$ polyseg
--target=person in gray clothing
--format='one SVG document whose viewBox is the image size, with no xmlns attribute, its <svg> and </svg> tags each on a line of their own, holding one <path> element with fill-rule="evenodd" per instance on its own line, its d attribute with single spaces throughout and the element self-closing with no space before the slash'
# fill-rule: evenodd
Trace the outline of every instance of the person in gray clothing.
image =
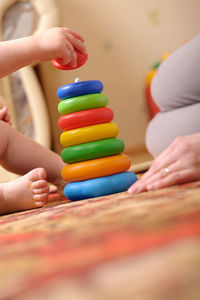
<svg viewBox="0 0 200 300">
<path fill-rule="evenodd" d="M 155 159 L 149 171 L 129 189 L 129 193 L 138 193 L 148 190 L 152 190 L 177 184 L 193 181 L 200 180 L 200 36 L 199 34 L 169 56 L 160 66 L 152 81 L 151 88 L 152 97 L 161 110 L 151 121 L 148 126 L 146 134 L 146 146 Z"/>
</svg>

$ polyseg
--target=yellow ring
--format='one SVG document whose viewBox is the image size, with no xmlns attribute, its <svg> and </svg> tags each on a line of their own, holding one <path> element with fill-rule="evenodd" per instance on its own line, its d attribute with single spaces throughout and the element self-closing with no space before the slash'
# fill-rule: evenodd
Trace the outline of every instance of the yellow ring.
<svg viewBox="0 0 200 300">
<path fill-rule="evenodd" d="M 80 128 L 63 132 L 60 137 L 60 141 L 62 145 L 62 146 L 66 147 L 75 145 L 89 142 L 104 139 L 115 137 L 119 134 L 119 130 L 118 126 L 114 123 L 104 123 L 102 124 L 94 125 Z"/>
</svg>

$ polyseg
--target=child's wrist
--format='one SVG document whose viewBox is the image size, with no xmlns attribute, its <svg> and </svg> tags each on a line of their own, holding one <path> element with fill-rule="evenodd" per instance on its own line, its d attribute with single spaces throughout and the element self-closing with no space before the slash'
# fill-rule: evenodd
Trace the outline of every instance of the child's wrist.
<svg viewBox="0 0 200 300">
<path fill-rule="evenodd" d="M 38 34 L 34 35 L 30 37 L 31 41 L 31 45 L 34 57 L 35 57 L 35 60 L 41 60 L 42 52 L 39 45 Z"/>
</svg>

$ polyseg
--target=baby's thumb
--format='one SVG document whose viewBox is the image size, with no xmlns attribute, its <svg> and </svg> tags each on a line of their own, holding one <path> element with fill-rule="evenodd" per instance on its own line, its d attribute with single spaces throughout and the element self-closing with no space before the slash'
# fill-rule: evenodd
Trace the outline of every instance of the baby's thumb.
<svg viewBox="0 0 200 300">
<path fill-rule="evenodd" d="M 0 120 L 2 120 L 6 114 L 7 112 L 7 107 L 2 107 L 4 108 L 0 109 Z"/>
</svg>

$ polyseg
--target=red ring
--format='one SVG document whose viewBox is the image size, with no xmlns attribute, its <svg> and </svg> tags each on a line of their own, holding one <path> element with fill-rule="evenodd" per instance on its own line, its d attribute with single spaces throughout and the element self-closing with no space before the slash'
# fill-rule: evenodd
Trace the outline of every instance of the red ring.
<svg viewBox="0 0 200 300">
<path fill-rule="evenodd" d="M 68 64 L 65 65 L 61 64 L 61 58 L 59 58 L 52 60 L 52 65 L 57 68 L 61 70 L 72 70 L 80 67 L 84 64 L 85 64 L 88 58 L 88 54 L 86 53 L 81 53 L 78 51 L 76 51 L 77 57 L 77 66 L 75 67 L 73 67 Z"/>
<path fill-rule="evenodd" d="M 98 108 L 81 111 L 61 116 L 58 121 L 59 127 L 63 130 L 70 130 L 74 129 L 93 125 L 97 124 L 106 123 L 110 122 L 113 119 L 114 113 L 111 108 L 106 107 L 102 107 L 104 108 Z"/>
</svg>

